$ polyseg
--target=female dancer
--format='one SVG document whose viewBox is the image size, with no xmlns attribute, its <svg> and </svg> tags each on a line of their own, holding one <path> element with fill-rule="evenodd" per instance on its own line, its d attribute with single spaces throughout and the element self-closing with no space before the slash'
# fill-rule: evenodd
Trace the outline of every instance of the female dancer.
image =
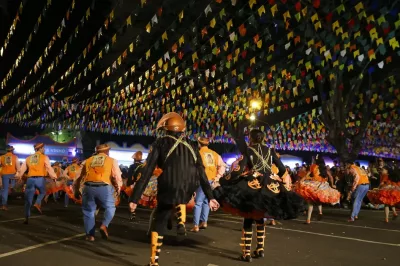
<svg viewBox="0 0 400 266">
<path fill-rule="evenodd" d="M 238 259 L 248 262 L 252 261 L 251 247 L 253 231 L 252 226 L 255 221 L 256 225 L 257 245 L 252 257 L 259 258 L 264 257 L 265 224 L 263 218 L 268 217 L 278 219 L 289 219 L 296 218 L 299 212 L 303 211 L 303 202 L 301 198 L 290 190 L 290 179 L 283 164 L 276 155 L 275 151 L 263 144 L 264 137 L 264 133 L 256 128 L 250 131 L 250 144 L 247 148 L 247 146 L 241 132 L 243 128 L 239 127 L 239 134 L 232 134 L 242 154 L 238 160 L 233 163 L 229 174 L 220 179 L 220 186 L 214 190 L 214 195 L 221 204 L 222 209 L 226 212 L 238 215 L 244 218 L 241 242 L 242 254 Z"/>
<path fill-rule="evenodd" d="M 296 183 L 294 187 L 294 191 L 304 198 L 308 204 L 308 208 L 306 224 L 310 224 L 314 203 L 318 206 L 319 213 L 318 220 L 321 220 L 323 215 L 322 210 L 322 204 L 337 204 L 340 200 L 340 193 L 335 189 L 331 188 L 327 180 L 328 179 L 328 175 L 326 167 L 324 160 L 317 155 L 316 160 L 316 164 L 312 164 L 310 168 L 310 172 L 306 176 Z"/>
<path fill-rule="evenodd" d="M 389 221 L 389 213 L 391 208 L 393 213 L 392 220 L 396 219 L 398 216 L 395 206 L 400 203 L 400 168 L 395 169 L 389 168 L 388 170 L 384 169 L 381 176 L 380 186 L 377 188 L 368 192 L 367 195 L 372 204 L 385 204 L 385 222 L 388 223 Z"/>
</svg>

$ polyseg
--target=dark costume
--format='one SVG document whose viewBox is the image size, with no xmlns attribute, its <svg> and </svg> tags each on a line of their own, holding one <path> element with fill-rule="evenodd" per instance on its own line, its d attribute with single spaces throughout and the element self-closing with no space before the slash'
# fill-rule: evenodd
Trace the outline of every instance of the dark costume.
<svg viewBox="0 0 400 266">
<path fill-rule="evenodd" d="M 253 223 L 256 222 L 257 234 L 257 248 L 253 253 L 255 257 L 264 257 L 264 244 L 265 232 L 264 217 L 272 217 L 276 219 L 292 219 L 297 217 L 298 213 L 304 209 L 302 199 L 294 193 L 290 191 L 291 187 L 290 177 L 288 175 L 284 166 L 276 154 L 275 151 L 262 144 L 265 135 L 259 130 L 252 130 L 250 134 L 251 144 L 247 148 L 243 138 L 236 138 L 235 140 L 243 155 L 237 161 L 233 163 L 230 173 L 220 180 L 221 186 L 214 190 L 214 194 L 224 211 L 244 217 L 242 237 L 242 255 L 239 259 L 250 262 L 252 260 L 251 253 L 251 245 L 253 232 L 252 227 Z"/>
<path fill-rule="evenodd" d="M 183 133 L 185 129 L 185 123 L 179 114 L 173 113 L 167 113 L 158 123 L 157 128 L 163 127 L 166 131 L 166 135 L 156 140 L 149 154 L 141 177 L 136 184 L 131 199 L 131 201 L 137 204 L 149 182 L 155 168 L 157 166 L 162 170 L 162 174 L 158 178 L 157 191 L 157 199 L 158 205 L 154 214 L 154 225 L 151 231 L 151 257 L 150 266 L 158 265 L 158 259 L 163 239 L 163 234 L 167 226 L 172 211 L 177 213 L 178 219 L 178 232 L 186 231 L 184 226 L 186 219 L 186 204 L 190 201 L 195 190 L 201 185 L 204 192 L 209 200 L 213 199 L 212 191 L 204 171 L 204 167 L 196 144 L 189 144 L 186 139 Z"/>
</svg>

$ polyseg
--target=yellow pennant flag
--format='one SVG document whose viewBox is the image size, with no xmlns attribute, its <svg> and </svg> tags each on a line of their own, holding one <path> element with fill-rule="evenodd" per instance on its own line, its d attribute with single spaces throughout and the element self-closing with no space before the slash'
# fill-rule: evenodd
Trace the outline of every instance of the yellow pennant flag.
<svg viewBox="0 0 400 266">
<path fill-rule="evenodd" d="M 264 5 L 263 5 L 258 9 L 258 13 L 261 18 L 262 14 L 265 14 L 266 12 Z"/>
<path fill-rule="evenodd" d="M 253 8 L 254 4 L 258 3 L 257 2 L 256 0 L 249 0 L 249 5 L 251 9 Z"/>
<path fill-rule="evenodd" d="M 179 15 L 179 22 L 181 22 L 184 16 L 184 11 L 182 10 Z"/>
<path fill-rule="evenodd" d="M 167 32 L 165 31 L 162 35 L 162 41 L 165 42 L 163 41 L 168 40 Z"/>
<path fill-rule="evenodd" d="M 228 31 L 229 31 L 233 24 L 232 19 L 228 21 L 226 25 L 227 25 L 227 27 Z"/>
<path fill-rule="evenodd" d="M 216 24 L 216 20 L 214 17 L 210 22 L 210 27 L 213 28 L 214 28 Z"/>
<path fill-rule="evenodd" d="M 275 14 L 278 10 L 277 4 L 275 4 L 272 8 L 271 6 L 271 10 L 270 8 L 273 18 L 275 15 Z"/>
</svg>

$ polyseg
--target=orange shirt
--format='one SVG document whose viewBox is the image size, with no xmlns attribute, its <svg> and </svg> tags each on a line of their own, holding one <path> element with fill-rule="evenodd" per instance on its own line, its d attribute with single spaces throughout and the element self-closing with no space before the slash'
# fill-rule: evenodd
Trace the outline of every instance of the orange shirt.
<svg viewBox="0 0 400 266">
<path fill-rule="evenodd" d="M 64 174 L 65 175 L 71 180 L 73 180 L 77 178 L 81 171 L 81 168 L 78 164 L 74 163 L 67 167 L 67 168 Z"/>
<path fill-rule="evenodd" d="M 60 166 L 53 166 L 53 169 L 58 179 L 61 175 L 62 171 L 62 170 Z"/>
<path fill-rule="evenodd" d="M 212 181 L 213 180 L 218 179 L 224 174 L 225 170 L 225 165 L 222 160 L 220 156 L 214 151 L 205 146 L 200 149 L 200 153 L 208 180 Z"/>
<path fill-rule="evenodd" d="M 116 183 L 120 188 L 122 185 L 122 180 L 121 176 L 122 174 L 118 165 L 118 162 L 114 159 L 110 157 L 103 153 L 101 153 L 87 159 L 85 165 L 84 174 L 85 174 L 84 178 L 85 182 L 101 182 L 106 183 L 111 185 Z"/>
<path fill-rule="evenodd" d="M 2 165 L 2 173 L 3 175 L 16 174 L 20 167 L 19 161 L 17 156 L 10 152 L 7 152 L 7 153 L 0 157 L 0 165 Z"/>
<path fill-rule="evenodd" d="M 353 190 L 355 190 L 357 186 L 358 186 L 362 184 L 369 184 L 369 181 L 367 173 L 359 167 L 355 165 L 352 165 L 351 168 L 351 172 L 354 176 L 355 177 L 353 183 Z"/>
<path fill-rule="evenodd" d="M 56 174 L 51 166 L 49 158 L 45 155 L 39 152 L 36 152 L 36 153 L 28 157 L 27 158 L 16 175 L 16 177 L 22 177 L 24 173 L 28 170 L 27 178 L 28 177 L 35 177 L 33 176 L 43 177 L 47 176 L 47 172 L 51 178 L 56 179 L 57 175 Z"/>
</svg>

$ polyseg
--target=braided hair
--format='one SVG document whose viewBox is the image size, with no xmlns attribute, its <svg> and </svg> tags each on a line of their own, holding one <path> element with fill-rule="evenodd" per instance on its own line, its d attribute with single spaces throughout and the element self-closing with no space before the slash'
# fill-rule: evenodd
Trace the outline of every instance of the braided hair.
<svg viewBox="0 0 400 266">
<path fill-rule="evenodd" d="M 318 166 L 320 174 L 320 176 L 324 178 L 328 178 L 327 169 L 323 158 L 318 155 L 316 157 L 316 163 Z"/>
<path fill-rule="evenodd" d="M 390 181 L 395 182 L 400 182 L 400 170 L 397 166 L 396 168 L 389 168 L 388 171 L 388 176 L 390 180 Z"/>
</svg>

